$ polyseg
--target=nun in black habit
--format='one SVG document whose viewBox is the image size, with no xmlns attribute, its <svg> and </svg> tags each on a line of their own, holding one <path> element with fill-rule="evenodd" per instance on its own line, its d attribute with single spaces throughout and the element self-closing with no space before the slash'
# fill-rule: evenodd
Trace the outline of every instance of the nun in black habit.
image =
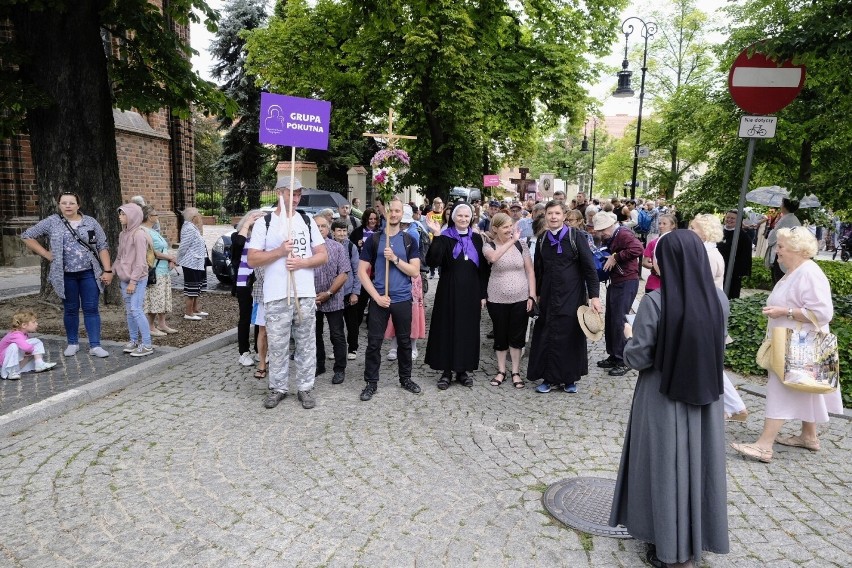
<svg viewBox="0 0 852 568">
<path fill-rule="evenodd" d="M 443 391 L 448 388 L 452 380 L 452 372 L 456 371 L 456 379 L 465 386 L 473 387 L 473 378 L 467 373 L 478 368 L 480 349 L 480 323 L 481 311 L 485 304 L 489 271 L 487 262 L 482 254 L 483 238 L 471 229 L 472 209 L 467 203 L 460 203 L 454 207 L 447 229 L 441 231 L 435 222 L 427 221 L 432 232 L 441 233 L 433 239 L 426 257 L 426 262 L 430 268 L 440 268 L 440 279 L 436 291 L 426 349 L 425 362 L 433 369 L 443 371 L 437 385 Z"/>
<path fill-rule="evenodd" d="M 536 388 L 537 392 L 549 392 L 553 386 L 559 386 L 569 392 L 576 392 L 576 381 L 588 373 L 587 339 L 580 326 L 577 314 L 578 308 L 586 303 L 588 298 L 592 308 L 600 314 L 599 283 L 593 257 L 585 234 L 579 230 L 565 226 L 565 212 L 561 202 L 551 201 L 546 206 L 545 215 L 546 231 L 538 238 L 534 260 L 535 279 L 540 313 L 533 330 L 528 366 L 527 379 L 534 382 L 543 378 L 543 383 Z"/>
<path fill-rule="evenodd" d="M 633 538 L 649 543 L 648 560 L 654 565 L 687 566 L 700 565 L 702 550 L 721 554 L 729 552 L 726 492 L 725 440 L 722 393 L 724 344 L 728 302 L 723 292 L 716 289 L 701 239 L 692 231 L 676 230 L 661 237 L 655 250 L 654 267 L 661 276 L 661 288 L 645 295 L 639 306 L 633 326 L 625 324 L 626 343 L 623 360 L 630 367 L 639 371 L 618 474 L 609 525 L 624 525 Z"/>
</svg>

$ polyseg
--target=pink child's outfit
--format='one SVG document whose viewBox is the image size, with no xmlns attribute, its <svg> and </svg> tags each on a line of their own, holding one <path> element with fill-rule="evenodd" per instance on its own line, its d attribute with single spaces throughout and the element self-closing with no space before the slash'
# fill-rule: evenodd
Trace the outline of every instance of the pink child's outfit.
<svg viewBox="0 0 852 568">
<path fill-rule="evenodd" d="M 13 330 L 6 334 L 0 341 L 0 375 L 1 379 L 17 378 L 22 372 L 45 370 L 37 365 L 36 361 L 32 356 L 45 354 L 45 349 L 41 340 L 36 338 L 30 338 L 26 332 L 19 330 Z M 49 364 L 51 368 L 55 364 Z M 41 362 L 43 368 L 45 363 Z"/>
</svg>

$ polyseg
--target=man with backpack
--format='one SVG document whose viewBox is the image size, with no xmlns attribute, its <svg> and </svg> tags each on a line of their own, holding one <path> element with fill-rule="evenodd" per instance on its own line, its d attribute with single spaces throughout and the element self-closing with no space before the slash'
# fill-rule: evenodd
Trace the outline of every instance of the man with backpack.
<svg viewBox="0 0 852 568">
<path fill-rule="evenodd" d="M 332 233 L 335 240 L 342 245 L 347 252 L 351 268 L 350 277 L 345 282 L 343 291 L 344 311 L 344 321 L 346 329 L 346 340 L 348 347 L 347 360 L 354 360 L 356 356 L 360 324 L 357 305 L 361 291 L 361 285 L 357 275 L 360 254 L 357 247 L 348 237 L 349 230 L 345 220 L 337 219 L 332 224 Z"/>
<path fill-rule="evenodd" d="M 381 360 L 381 347 L 389 318 L 392 318 L 397 338 L 399 379 L 401 387 L 415 395 L 421 392 L 420 386 L 411 380 L 412 364 L 411 342 L 410 338 L 412 311 L 411 279 L 420 274 L 419 242 L 401 229 L 400 223 L 403 215 L 403 202 L 395 197 L 387 204 L 388 220 L 384 229 L 373 234 L 362 248 L 358 271 L 362 287 L 371 297 L 368 318 L 368 340 L 365 357 L 365 369 L 364 374 L 366 385 L 360 396 L 361 401 L 368 401 L 377 393 Z M 386 273 L 388 277 L 388 288 L 384 288 Z"/>
<path fill-rule="evenodd" d="M 650 211 L 645 207 L 639 207 L 634 230 L 637 236 L 643 244 L 646 244 L 647 239 L 652 223 L 654 217 L 651 211 Z"/>
<path fill-rule="evenodd" d="M 314 268 L 325 264 L 328 258 L 325 242 L 315 222 L 296 210 L 302 191 L 302 184 L 297 180 L 291 181 L 289 177 L 282 177 L 276 186 L 279 197 L 279 205 L 276 210 L 255 222 L 249 244 L 248 265 L 254 267 L 265 267 L 263 291 L 266 326 L 269 345 L 269 392 L 263 406 L 269 409 L 276 407 L 289 391 L 289 345 L 291 332 L 296 344 L 294 360 L 299 372 L 297 379 L 298 399 L 306 410 L 316 405 L 312 391 L 315 379 L 316 363 L 315 316 L 317 296 L 314 281 Z M 285 207 L 291 207 L 288 211 L 282 210 L 281 201 Z"/>
</svg>

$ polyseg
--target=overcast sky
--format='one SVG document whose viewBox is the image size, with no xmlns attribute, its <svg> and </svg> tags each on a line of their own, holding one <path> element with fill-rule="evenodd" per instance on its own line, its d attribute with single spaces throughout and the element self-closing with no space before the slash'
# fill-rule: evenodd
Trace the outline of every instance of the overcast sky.
<svg viewBox="0 0 852 568">
<path fill-rule="evenodd" d="M 638 111 L 638 98 L 640 75 L 640 62 L 630 61 L 630 69 L 634 71 L 634 82 L 633 87 L 637 94 L 633 99 L 616 99 L 610 96 L 616 85 L 616 76 L 603 77 L 599 83 L 590 88 L 591 95 L 599 99 L 603 104 L 603 115 L 625 114 L 636 115 Z M 207 50 L 214 36 L 201 24 L 192 24 L 190 32 L 192 47 L 200 53 L 192 58 L 193 66 L 203 78 L 212 80 L 209 74 L 212 61 Z M 648 1 L 634 0 L 622 14 L 622 19 L 632 16 L 645 17 L 653 10 L 665 5 L 662 1 Z M 623 55 L 623 36 L 619 32 L 619 36 L 612 46 L 612 54 L 603 61 L 611 66 L 620 67 Z M 714 20 L 718 20 L 721 16 L 715 12 L 730 0 L 701 0 L 699 8 L 703 10 Z M 220 10 L 226 4 L 226 0 L 207 0 L 208 5 L 215 9 Z M 637 29 L 630 38 L 631 45 L 641 40 Z M 271 11 L 274 0 L 267 0 Z M 720 39 L 711 37 L 714 42 Z"/>
</svg>

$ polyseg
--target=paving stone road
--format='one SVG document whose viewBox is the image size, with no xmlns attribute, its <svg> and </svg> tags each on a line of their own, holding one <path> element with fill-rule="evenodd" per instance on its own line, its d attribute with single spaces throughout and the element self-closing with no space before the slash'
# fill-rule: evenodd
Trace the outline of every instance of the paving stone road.
<svg viewBox="0 0 852 568">
<path fill-rule="evenodd" d="M 574 476 L 615 477 L 636 374 L 614 379 L 594 369 L 574 395 L 490 387 L 487 382 L 497 367 L 486 350 L 472 390 L 455 384 L 447 392 L 435 389 L 438 374 L 423 366 L 423 344 L 414 377 L 425 389 L 418 397 L 399 388 L 394 363 L 384 362 L 379 392 L 370 403 L 359 402 L 363 370 L 362 360 L 350 361 L 345 383 L 331 386 L 331 372 L 317 379 L 317 409 L 304 411 L 292 394 L 272 411 L 262 408 L 265 385 L 236 363 L 236 347 L 224 348 L 140 380 L 130 387 L 0 441 L 0 566 L 368 566 L 516 566 L 639 567 L 644 546 L 637 542 L 585 535 L 564 527 L 544 513 L 541 496 L 548 484 Z M 730 555 L 705 555 L 705 567 L 816 567 L 852 565 L 852 463 L 849 420 L 835 419 L 820 431 L 823 450 L 817 454 L 778 445 L 770 465 L 746 461 L 728 449 Z M 729 440 L 754 440 L 762 425 L 763 398 L 745 394 L 752 415 L 746 424 L 729 424 Z M 602 357 L 603 341 L 592 346 L 591 361 Z"/>
</svg>

